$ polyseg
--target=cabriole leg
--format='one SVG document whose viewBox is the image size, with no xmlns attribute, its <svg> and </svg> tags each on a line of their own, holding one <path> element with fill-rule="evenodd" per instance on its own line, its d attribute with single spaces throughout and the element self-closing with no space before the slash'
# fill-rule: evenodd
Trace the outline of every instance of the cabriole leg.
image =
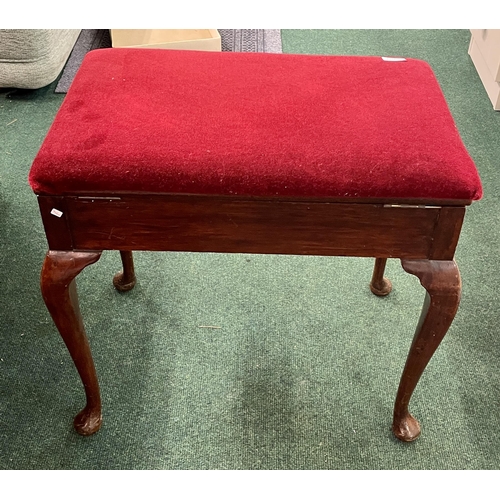
<svg viewBox="0 0 500 500">
<path fill-rule="evenodd" d="M 376 258 L 371 282 L 370 283 L 370 289 L 375 295 L 382 296 L 388 295 L 392 289 L 392 284 L 388 278 L 384 277 L 384 273 L 386 265 L 387 259 L 385 258 Z"/>
<path fill-rule="evenodd" d="M 41 284 L 42 296 L 54 322 L 68 349 L 83 383 L 85 390 L 87 402 L 85 407 L 74 419 L 75 430 L 82 435 L 90 435 L 99 430 L 102 421 L 99 385 L 89 345 L 85 331 L 79 307 L 76 286 L 74 279 L 85 267 L 97 261 L 101 257 L 101 252 L 49 251 L 45 258 L 41 274 Z"/>
<path fill-rule="evenodd" d="M 461 292 L 461 280 L 458 267 L 454 261 L 412 260 L 402 260 L 402 265 L 405 271 L 418 277 L 422 285 L 427 291 L 421 315 L 402 375 L 395 403 L 394 411 L 393 430 L 395 436 L 402 441 L 413 441 L 420 435 L 420 426 L 418 422 L 409 412 L 408 407 L 411 396 L 424 370 L 449 328 L 456 314 L 460 300 Z"/>
<path fill-rule="evenodd" d="M 121 292 L 125 292 L 130 290 L 136 285 L 136 281 L 133 258 L 132 251 L 120 251 L 123 269 L 118 273 L 114 276 L 113 283 L 114 287 Z"/>
</svg>

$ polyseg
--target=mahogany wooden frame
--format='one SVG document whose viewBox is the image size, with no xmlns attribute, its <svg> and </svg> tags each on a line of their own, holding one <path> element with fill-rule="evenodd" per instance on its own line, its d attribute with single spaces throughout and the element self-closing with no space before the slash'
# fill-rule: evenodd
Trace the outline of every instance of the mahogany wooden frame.
<svg viewBox="0 0 500 500">
<path fill-rule="evenodd" d="M 460 300 L 461 280 L 454 256 L 468 200 L 426 200 L 323 198 L 262 198 L 184 194 L 122 193 L 74 193 L 63 196 L 37 196 L 49 246 L 41 274 L 42 294 L 52 317 L 70 352 L 85 388 L 87 404 L 74 420 L 75 429 L 82 435 L 92 434 L 101 427 L 101 405 L 98 381 L 79 309 L 74 278 L 87 266 L 98 260 L 103 250 L 120 250 L 124 270 L 114 278 L 115 287 L 126 292 L 135 284 L 132 250 L 281 254 L 372 257 L 376 259 L 370 288 L 376 295 L 385 295 L 391 291 L 391 283 L 383 275 L 387 258 L 400 258 L 406 272 L 416 275 L 427 292 L 420 320 L 404 368 L 394 406 L 393 433 L 399 440 L 412 441 L 420 435 L 420 425 L 408 410 L 410 398 L 426 366 L 453 321 Z"/>
</svg>

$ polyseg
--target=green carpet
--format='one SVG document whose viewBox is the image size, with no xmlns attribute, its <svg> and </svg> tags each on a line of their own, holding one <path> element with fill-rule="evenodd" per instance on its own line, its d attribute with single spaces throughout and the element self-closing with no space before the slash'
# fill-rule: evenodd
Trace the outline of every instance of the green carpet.
<svg viewBox="0 0 500 500">
<path fill-rule="evenodd" d="M 55 83 L 42 90 L 15 95 L 0 92 L 0 449 L 0 469 L 498 469 L 500 465 L 500 343 L 498 273 L 500 253 L 500 113 L 494 112 L 467 53 L 470 34 L 465 30 L 424 31 L 410 30 L 284 30 L 283 52 L 299 53 L 396 55 L 426 59 L 436 72 L 464 140 L 481 173 L 486 196 L 468 210 L 456 258 L 463 276 L 463 299 L 455 321 L 415 391 L 410 408 L 422 424 L 422 436 L 410 445 L 393 439 L 390 429 L 394 397 L 425 294 L 417 279 L 403 271 L 398 261 L 389 261 L 387 273 L 393 281 L 394 292 L 384 299 L 373 296 L 368 289 L 372 259 L 136 252 L 137 287 L 128 294 L 117 294 L 110 281 L 120 266 L 118 252 L 108 252 L 78 277 L 80 301 L 101 385 L 104 423 L 99 433 L 84 439 L 72 430 L 72 419 L 85 403 L 83 389 L 72 362 L 46 310 L 39 292 L 39 270 L 47 247 L 35 197 L 26 180 L 31 163 L 64 96 L 53 94 Z"/>
</svg>

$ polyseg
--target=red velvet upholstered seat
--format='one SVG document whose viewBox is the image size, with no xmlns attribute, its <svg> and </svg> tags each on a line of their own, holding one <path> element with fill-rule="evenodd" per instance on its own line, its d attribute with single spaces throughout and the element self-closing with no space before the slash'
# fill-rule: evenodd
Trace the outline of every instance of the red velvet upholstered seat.
<svg viewBox="0 0 500 500">
<path fill-rule="evenodd" d="M 31 186 L 37 194 L 66 194 L 97 191 L 120 192 L 185 193 L 264 196 L 449 199 L 474 200 L 481 198 L 481 185 L 475 166 L 461 140 L 440 88 L 429 65 L 422 61 L 389 62 L 377 57 L 317 56 L 253 53 L 230 53 L 129 49 L 105 49 L 91 52 L 87 55 L 34 163 L 30 175 Z"/>
</svg>

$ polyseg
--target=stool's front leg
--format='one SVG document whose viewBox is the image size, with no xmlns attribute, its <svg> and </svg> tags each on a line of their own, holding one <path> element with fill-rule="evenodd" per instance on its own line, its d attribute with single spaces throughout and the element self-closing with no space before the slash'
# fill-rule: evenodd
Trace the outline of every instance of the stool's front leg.
<svg viewBox="0 0 500 500">
<path fill-rule="evenodd" d="M 418 277 L 422 285 L 427 291 L 422 312 L 408 356 L 401 379 L 396 399 L 394 410 L 393 431 L 395 436 L 402 441 L 413 441 L 420 435 L 420 426 L 418 422 L 408 411 L 409 402 L 413 392 L 425 368 L 445 335 L 455 316 L 459 304 L 461 292 L 461 280 L 458 268 L 454 261 L 412 260 L 402 260 L 402 265 L 405 271 Z"/>
<path fill-rule="evenodd" d="M 75 430 L 82 435 L 91 435 L 101 427 L 101 406 L 99 386 L 89 344 L 85 332 L 79 307 L 76 286 L 74 279 L 85 267 L 97 261 L 100 257 L 100 252 L 49 251 L 45 258 L 41 275 L 41 290 L 46 305 L 68 349 L 83 383 L 85 390 L 87 402 L 86 406 L 74 419 Z"/>
</svg>

